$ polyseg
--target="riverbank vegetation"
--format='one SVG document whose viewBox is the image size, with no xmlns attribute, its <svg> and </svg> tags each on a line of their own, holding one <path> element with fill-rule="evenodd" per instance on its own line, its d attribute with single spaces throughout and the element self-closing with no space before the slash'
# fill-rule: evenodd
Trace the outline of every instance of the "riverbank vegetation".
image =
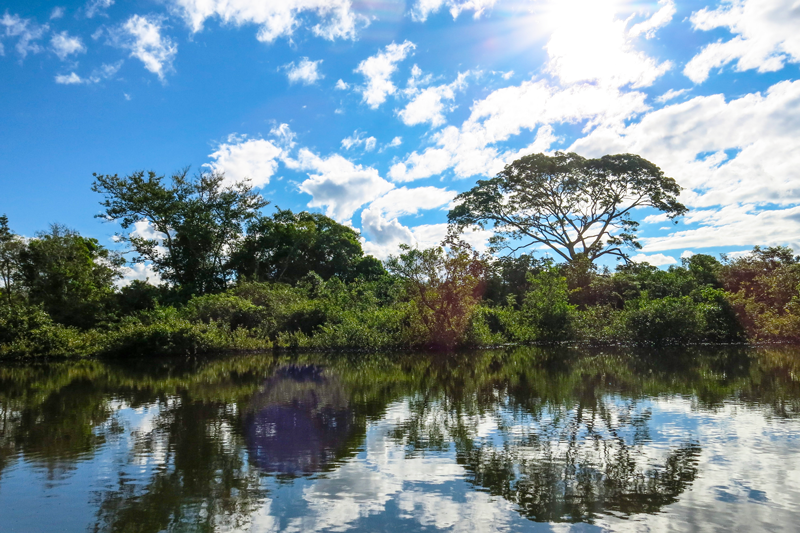
<svg viewBox="0 0 800 533">
<path fill-rule="evenodd" d="M 0 219 L 0 356 L 110 355 L 125 356 L 281 349 L 346 350 L 441 349 L 509 344 L 572 342 L 600 345 L 625 343 L 658 346 L 682 343 L 800 342 L 800 258 L 786 247 L 755 247 L 750 253 L 733 257 L 696 254 L 665 270 L 629 260 L 624 250 L 638 248 L 633 208 L 650 207 L 674 219 L 687 211 L 676 199 L 681 188 L 652 164 L 629 154 L 586 160 L 574 154 L 533 155 L 511 164 L 501 174 L 460 195 L 450 215 L 451 231 L 442 246 L 424 250 L 404 246 L 385 263 L 364 254 L 358 232 L 323 215 L 277 209 L 269 215 L 266 201 L 246 183 L 229 184 L 221 173 L 209 173 L 190 178 L 185 170 L 168 179 L 153 173 L 96 177 L 93 189 L 103 195 L 103 218 L 121 225 L 116 239 L 127 247 L 128 257 L 58 224 L 28 239 L 14 234 L 5 216 Z M 461 239 L 462 231 L 475 226 L 494 230 L 491 253 L 480 254 Z M 138 281 L 119 287 L 126 262 L 149 264 L 160 285 Z M 523 252 L 531 246 L 547 246 L 565 258 L 562 263 Z M 622 259 L 614 270 L 594 264 L 603 255 Z"/>
</svg>

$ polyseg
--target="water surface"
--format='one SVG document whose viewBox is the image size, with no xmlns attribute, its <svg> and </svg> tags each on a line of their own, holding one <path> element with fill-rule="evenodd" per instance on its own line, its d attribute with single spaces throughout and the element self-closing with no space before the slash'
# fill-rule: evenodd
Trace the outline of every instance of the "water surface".
<svg viewBox="0 0 800 533">
<path fill-rule="evenodd" d="M 799 349 L 700 349 L 639 353 L 528 348 L 450 355 L 336 356 L 279 357 L 254 355 L 184 361 L 150 360 L 119 362 L 88 361 L 0 365 L 0 531 L 38 532 L 279 531 L 716 531 L 793 530 L 800 521 L 800 353 Z"/>
</svg>

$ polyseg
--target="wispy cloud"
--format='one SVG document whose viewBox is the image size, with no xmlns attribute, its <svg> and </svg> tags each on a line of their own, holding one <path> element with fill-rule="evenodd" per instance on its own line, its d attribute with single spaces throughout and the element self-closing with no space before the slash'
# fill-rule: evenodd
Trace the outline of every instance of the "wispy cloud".
<svg viewBox="0 0 800 533">
<path fill-rule="evenodd" d="M 160 18 L 134 15 L 121 25 L 108 31 L 110 43 L 130 51 L 130 56 L 140 60 L 147 70 L 157 75 L 161 81 L 165 81 L 165 74 L 173 69 L 173 62 L 177 54 L 177 45 L 168 37 L 162 35 L 162 22 Z"/>
<path fill-rule="evenodd" d="M 49 30 L 49 24 L 39 25 L 30 19 L 24 19 L 16 15 L 11 15 L 6 11 L 0 21 L 0 23 L 5 37 L 17 37 L 17 43 L 15 48 L 22 59 L 26 58 L 29 53 L 40 53 L 43 49 L 36 41 L 41 40 Z M 1 47 L 0 52 L 4 52 Z"/>
</svg>

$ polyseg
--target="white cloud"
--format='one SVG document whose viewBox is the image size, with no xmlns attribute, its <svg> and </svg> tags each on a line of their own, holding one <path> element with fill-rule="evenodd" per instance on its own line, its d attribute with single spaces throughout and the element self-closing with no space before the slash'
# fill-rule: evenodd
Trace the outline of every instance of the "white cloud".
<svg viewBox="0 0 800 533">
<path fill-rule="evenodd" d="M 733 205 L 717 209 L 699 211 L 706 218 L 699 228 L 678 231 L 666 236 L 641 239 L 644 251 L 649 252 L 672 250 L 684 248 L 698 249 L 712 247 L 749 246 L 759 245 L 766 246 L 786 245 L 800 251 L 800 205 L 788 208 L 763 210 L 753 205 Z"/>
<path fill-rule="evenodd" d="M 398 219 L 403 216 L 416 215 L 421 211 L 449 207 L 456 195 L 455 191 L 430 186 L 426 187 L 408 188 L 404 187 L 393 189 L 370 204 L 361 214 L 361 227 L 363 235 L 367 238 L 363 244 L 364 252 L 384 260 L 399 251 L 399 244 L 406 244 L 413 247 L 426 248 L 439 246 L 447 234 L 448 228 L 447 223 L 427 224 L 410 227 L 401 223 Z M 483 251 L 492 232 L 488 231 L 477 231 L 469 229 L 460 236 L 478 250 Z"/>
<path fill-rule="evenodd" d="M 665 103 L 678 97 L 688 92 L 690 89 L 682 89 L 678 90 L 670 89 L 665 93 L 656 98 L 656 102 L 661 103 Z"/>
<path fill-rule="evenodd" d="M 469 71 L 465 73 L 460 73 L 454 83 L 433 87 L 429 87 L 421 90 L 414 88 L 409 92 L 414 95 L 412 100 L 398 114 L 403 123 L 410 126 L 429 122 L 434 127 L 444 124 L 445 120 L 444 115 L 445 105 L 443 100 L 455 100 L 456 91 L 466 88 L 466 77 L 470 74 Z"/>
<path fill-rule="evenodd" d="M 231 135 L 226 143 L 221 143 L 215 152 L 208 156 L 215 161 L 206 165 L 213 170 L 225 172 L 227 182 L 233 183 L 248 179 L 256 187 L 262 187 L 268 183 L 277 170 L 279 160 L 285 153 L 283 149 L 270 141 L 262 139 L 248 139 Z"/>
<path fill-rule="evenodd" d="M 299 26 L 303 25 L 302 14 L 315 14 L 320 22 L 310 28 L 315 35 L 330 40 L 339 38 L 354 39 L 359 26 L 367 26 L 369 19 L 354 12 L 351 0 L 284 0 L 276 1 L 230 0 L 169 0 L 182 16 L 193 32 L 198 32 L 202 30 L 206 20 L 212 17 L 219 17 L 223 23 L 239 26 L 250 24 L 259 25 L 257 39 L 263 42 L 272 42 L 281 37 L 290 37 Z"/>
<path fill-rule="evenodd" d="M 580 0 L 561 0 L 552 4 L 548 16 L 556 28 L 545 47 L 549 56 L 548 70 L 564 84 L 570 84 L 587 81 L 610 87 L 621 87 L 629 84 L 634 88 L 650 86 L 672 66 L 669 60 L 661 63 L 634 48 L 632 39 L 642 32 L 648 33 L 663 25 L 667 14 L 671 20 L 670 3 L 666 5 L 642 26 L 637 25 L 626 31 L 628 21 L 617 18 L 617 7 L 616 3 Z"/>
<path fill-rule="evenodd" d="M 98 14 L 105 15 L 104 11 L 115 3 L 115 0 L 89 0 L 85 7 L 85 11 L 87 18 L 92 18 Z"/>
<path fill-rule="evenodd" d="M 79 37 L 75 37 L 69 36 L 67 31 L 63 31 L 54 35 L 51 40 L 52 49 L 61 60 L 65 60 L 70 54 L 84 53 L 86 52 L 86 48 Z"/>
<path fill-rule="evenodd" d="M 103 80 L 111 78 L 118 72 L 124 62 L 121 60 L 113 64 L 103 64 L 99 69 L 94 69 L 89 77 L 83 78 L 74 72 L 67 75 L 57 75 L 55 78 L 56 83 L 61 84 L 89 84 L 98 83 Z"/>
<path fill-rule="evenodd" d="M 366 137 L 366 133 L 355 130 L 352 136 L 342 139 L 341 144 L 344 149 L 349 150 L 354 147 L 358 147 L 363 146 L 365 151 L 371 151 L 375 149 L 378 140 L 373 136 Z"/>
<path fill-rule="evenodd" d="M 669 24 L 677 11 L 673 0 L 659 0 L 659 4 L 662 6 L 653 16 L 646 20 L 631 27 L 628 34 L 633 37 L 644 34 L 647 39 L 651 39 L 655 36 L 656 30 Z"/>
<path fill-rule="evenodd" d="M 54 20 L 62 18 L 64 16 L 65 12 L 64 8 L 62 7 L 57 6 L 52 9 L 50 16 L 50 20 Z"/>
<path fill-rule="evenodd" d="M 335 89 L 340 90 L 348 90 L 351 86 L 345 82 L 341 79 L 339 79 L 335 85 Z"/>
<path fill-rule="evenodd" d="M 681 253 L 681 259 L 688 259 L 695 255 L 693 251 L 689 250 L 686 250 Z"/>
<path fill-rule="evenodd" d="M 600 128 L 574 143 L 570 149 L 589 156 L 623 152 L 636 153 L 661 166 L 667 175 L 673 177 L 686 189 L 682 194 L 682 201 L 695 209 L 686 218 L 686 223 L 697 227 L 674 232 L 667 236 L 646 238 L 645 252 L 717 246 L 740 246 L 760 244 L 787 244 L 798 247 L 800 231 L 800 153 L 797 149 L 797 133 L 800 129 L 800 81 L 783 81 L 772 86 L 766 94 L 754 93 L 729 101 L 722 95 L 696 97 L 683 103 L 666 106 L 647 114 L 640 122 L 621 129 Z"/>
<path fill-rule="evenodd" d="M 451 15 L 454 19 L 458 17 L 462 11 L 473 11 L 473 18 L 478 19 L 487 10 L 493 7 L 497 0 L 416 0 L 411 12 L 414 20 L 422 22 L 426 20 L 429 15 L 437 12 L 443 7 L 447 7 Z"/>
<path fill-rule="evenodd" d="M 117 286 L 122 287 L 129 285 L 135 280 L 144 281 L 151 285 L 161 285 L 163 282 L 158 272 L 155 271 L 152 264 L 148 263 L 135 263 L 129 266 L 124 266 L 120 269 L 123 277 L 117 282 Z"/>
<path fill-rule="evenodd" d="M 639 92 L 623 92 L 616 88 L 585 84 L 559 89 L 544 81 L 529 80 L 517 86 L 507 87 L 493 92 L 484 99 L 473 104 L 470 116 L 460 127 L 448 126 L 431 137 L 435 145 L 420 153 L 414 152 L 390 168 L 389 177 L 395 181 L 409 181 L 439 174 L 452 167 L 458 177 L 495 174 L 506 164 L 520 155 L 520 151 L 503 151 L 495 146 L 526 130 L 532 131 L 539 126 L 560 123 L 587 122 L 586 128 L 602 124 L 614 128 L 622 128 L 626 120 L 650 108 L 645 104 L 646 94 Z M 528 148 L 545 152 L 556 138 L 550 129 Z"/>
<path fill-rule="evenodd" d="M 695 29 L 705 31 L 721 28 L 727 29 L 735 36 L 727 41 L 721 40 L 708 45 L 685 66 L 684 74 L 696 83 L 701 83 L 707 79 L 710 71 L 736 61 L 735 69 L 740 72 L 755 69 L 759 72 L 773 72 L 781 69 L 786 62 L 800 63 L 800 10 L 795 0 L 722 0 L 721 5 L 715 9 L 705 8 L 692 14 L 691 21 Z"/>
<path fill-rule="evenodd" d="M 402 137 L 400 136 L 395 136 L 391 141 L 383 146 L 380 150 L 380 152 L 382 152 L 390 148 L 393 148 L 401 145 L 402 143 Z"/>
<path fill-rule="evenodd" d="M 177 53 L 177 45 L 169 38 L 161 35 L 162 26 L 160 18 L 134 15 L 116 29 L 109 31 L 112 43 L 130 51 L 130 56 L 139 59 L 144 65 L 147 70 L 157 75 L 160 80 L 164 81 L 166 72 L 172 70 L 172 64 Z"/>
<path fill-rule="evenodd" d="M 698 97 L 650 112 L 639 122 L 623 128 L 600 128 L 574 143 L 570 149 L 591 156 L 624 152 L 636 153 L 661 166 L 667 174 L 689 189 L 682 194 L 683 201 L 694 207 L 704 207 L 745 203 L 772 203 L 786 206 L 800 202 L 800 153 L 797 149 L 797 133 L 800 129 L 800 81 L 784 81 L 772 86 L 765 95 L 756 92 L 728 102 L 722 94 Z"/>
<path fill-rule="evenodd" d="M 674 258 L 660 253 L 658 254 L 647 255 L 643 254 L 638 254 L 630 258 L 632 262 L 641 263 L 645 262 L 655 266 L 662 266 L 676 264 L 679 262 Z"/>
<path fill-rule="evenodd" d="M 417 46 L 409 41 L 405 41 L 399 45 L 393 42 L 381 52 L 362 61 L 355 71 L 365 76 L 367 82 L 366 86 L 361 89 L 363 94 L 363 101 L 373 109 L 375 109 L 386 100 L 387 96 L 395 93 L 397 89 L 391 80 L 391 77 L 397 69 L 397 63 L 403 60 Z"/>
<path fill-rule="evenodd" d="M 34 42 L 42 38 L 49 29 L 47 24 L 39 26 L 30 19 L 23 19 L 16 15 L 10 15 L 7 11 L 0 20 L 0 28 L 3 28 L 3 33 L 5 37 L 18 37 L 16 48 L 19 55 L 24 59 L 28 53 L 39 53 L 44 49 Z"/>
<path fill-rule="evenodd" d="M 79 84 L 86 83 L 86 80 L 83 79 L 74 72 L 69 73 L 71 74 L 65 75 L 55 75 L 55 82 L 58 84 Z"/>
<path fill-rule="evenodd" d="M 285 158 L 284 163 L 291 169 L 310 171 L 308 178 L 299 185 L 300 191 L 312 195 L 312 200 L 308 203 L 309 207 L 324 207 L 326 215 L 342 223 L 349 223 L 355 211 L 363 205 L 377 198 L 393 188 L 392 184 L 380 177 L 376 169 L 356 164 L 337 154 L 324 158 L 318 156 L 304 148 L 299 150 L 298 159 Z"/>
<path fill-rule="evenodd" d="M 305 85 L 310 85 L 315 83 L 320 79 L 325 77 L 319 72 L 318 68 L 322 60 L 314 61 L 310 61 L 308 57 L 303 57 L 298 63 L 292 62 L 281 67 L 287 71 L 287 75 L 289 82 L 293 84 L 300 82 Z"/>
</svg>

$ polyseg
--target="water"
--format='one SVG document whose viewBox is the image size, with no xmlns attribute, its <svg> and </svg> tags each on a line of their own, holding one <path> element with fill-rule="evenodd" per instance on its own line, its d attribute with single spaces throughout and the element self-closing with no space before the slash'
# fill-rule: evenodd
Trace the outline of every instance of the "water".
<svg viewBox="0 0 800 533">
<path fill-rule="evenodd" d="M 793 531 L 800 520 L 800 349 L 701 349 L 653 353 L 606 353 L 531 348 L 443 356 L 405 355 L 277 358 L 267 354 L 187 361 L 69 362 L 0 365 L 0 532 L 328 531 Z"/>
</svg>

